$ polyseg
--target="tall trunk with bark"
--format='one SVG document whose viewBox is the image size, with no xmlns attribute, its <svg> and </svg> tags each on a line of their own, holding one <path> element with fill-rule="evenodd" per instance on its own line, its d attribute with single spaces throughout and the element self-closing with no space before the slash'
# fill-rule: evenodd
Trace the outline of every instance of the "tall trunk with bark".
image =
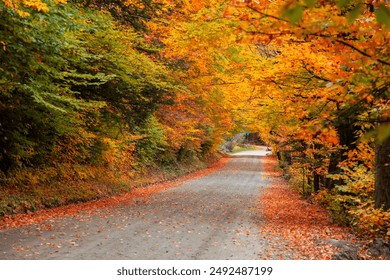
<svg viewBox="0 0 390 280">
<path fill-rule="evenodd" d="M 386 210 L 390 209 L 390 136 L 382 143 L 376 145 L 375 154 L 375 207 L 378 208 L 382 207 Z"/>
</svg>

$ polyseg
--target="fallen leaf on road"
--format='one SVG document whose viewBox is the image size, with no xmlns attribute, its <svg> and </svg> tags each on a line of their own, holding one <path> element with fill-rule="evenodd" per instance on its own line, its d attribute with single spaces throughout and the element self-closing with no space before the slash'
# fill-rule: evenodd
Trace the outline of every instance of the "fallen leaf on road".
<svg viewBox="0 0 390 280">
<path fill-rule="evenodd" d="M 333 254 L 338 250 L 335 247 L 328 245 L 325 241 L 331 238 L 357 243 L 357 238 L 350 233 L 350 229 L 339 226 L 332 223 L 324 209 L 316 204 L 310 204 L 301 198 L 299 194 L 289 188 L 287 183 L 282 177 L 281 172 L 274 171 L 274 167 L 277 163 L 276 157 L 268 156 L 263 158 L 265 173 L 272 178 L 272 183 L 263 192 L 260 198 L 259 205 L 259 210 L 265 218 L 265 224 L 260 224 L 261 233 L 265 235 L 270 235 L 285 240 L 290 248 L 296 255 L 296 259 L 330 259 Z M 280 244 L 270 244 L 270 248 L 280 247 Z M 267 238 L 267 240 L 272 240 L 275 238 Z M 270 258 L 271 254 L 266 256 Z"/>
<path fill-rule="evenodd" d="M 0 218 L 0 230 L 3 229 L 24 226 L 49 220 L 55 218 L 62 217 L 67 215 L 77 217 L 82 212 L 91 214 L 100 209 L 115 206 L 122 203 L 125 204 L 134 203 L 134 199 L 139 202 L 140 201 L 147 202 L 146 200 L 150 195 L 172 188 L 176 187 L 189 180 L 199 178 L 207 175 L 223 167 L 228 162 L 229 158 L 221 158 L 220 160 L 208 168 L 196 171 L 176 179 L 170 180 L 163 183 L 158 183 L 147 186 L 134 189 L 130 192 L 116 196 L 100 199 L 93 201 L 67 205 L 50 209 L 44 209 L 32 212 L 21 214 L 15 214 L 11 215 L 7 214 Z M 51 224 L 45 224 L 45 230 L 51 230 Z"/>
</svg>

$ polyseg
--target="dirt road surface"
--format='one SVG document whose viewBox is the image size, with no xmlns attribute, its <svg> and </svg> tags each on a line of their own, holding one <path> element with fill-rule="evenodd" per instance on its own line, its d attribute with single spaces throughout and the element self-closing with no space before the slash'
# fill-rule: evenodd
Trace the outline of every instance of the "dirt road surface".
<svg viewBox="0 0 390 280">
<path fill-rule="evenodd" d="M 271 236 L 266 236 L 258 231 L 262 223 L 261 213 L 258 209 L 258 197 L 263 189 L 270 183 L 270 179 L 262 173 L 262 157 L 270 152 L 263 150 L 242 152 L 233 156 L 223 168 L 202 178 L 188 181 L 178 187 L 155 194 L 146 199 L 136 198 L 129 204 L 120 204 L 112 208 L 101 209 L 93 213 L 82 213 L 74 217 L 67 216 L 53 219 L 37 224 L 0 231 L 0 259 L 168 259 L 261 259 L 265 257 L 291 259 L 292 255 L 282 255 L 286 245 L 282 240 L 270 240 Z M 277 243 L 279 247 L 269 245 Z"/>
</svg>

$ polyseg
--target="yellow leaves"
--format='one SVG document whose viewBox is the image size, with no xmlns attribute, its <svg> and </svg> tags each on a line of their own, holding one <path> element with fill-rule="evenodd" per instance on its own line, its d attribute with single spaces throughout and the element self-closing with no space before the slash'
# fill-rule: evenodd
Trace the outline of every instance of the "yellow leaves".
<svg viewBox="0 0 390 280">
<path fill-rule="evenodd" d="M 224 10 L 223 15 L 224 18 L 230 18 L 234 15 L 233 14 L 236 10 L 235 8 L 231 6 L 226 6 L 228 7 Z"/>
<path fill-rule="evenodd" d="M 366 205 L 362 205 L 358 208 L 349 211 L 349 213 L 355 216 L 355 220 L 354 225 L 358 228 L 360 232 L 372 237 L 379 234 L 382 235 L 389 235 L 390 229 L 389 230 L 390 218 L 390 211 L 383 211 L 383 209 L 374 209 L 373 205 L 368 204 Z"/>
<path fill-rule="evenodd" d="M 208 0 L 183 0 L 182 2 L 181 0 L 181 5 L 180 12 L 185 14 L 186 15 L 190 15 L 196 13 L 206 6 L 212 5 L 215 3 L 211 3 L 214 1 Z"/>
<path fill-rule="evenodd" d="M 0 43 L 3 47 L 3 50 L 6 51 L 7 47 L 6 43 L 4 41 L 0 41 Z"/>
<path fill-rule="evenodd" d="M 15 1 L 7 0 L 0 0 L 8 7 L 14 10 L 22 17 L 26 17 L 30 15 L 29 13 L 20 9 L 21 5 L 22 6 L 33 9 L 40 12 L 46 12 L 50 11 L 48 5 L 41 0 L 13 0 Z M 56 0 L 54 1 L 58 4 L 66 4 L 68 0 Z"/>
<path fill-rule="evenodd" d="M 386 44 L 386 39 L 385 34 L 384 34 L 380 32 L 375 32 L 375 33 L 372 38 L 373 42 L 377 45 L 381 45 Z M 388 38 L 387 39 L 388 41 Z"/>
<path fill-rule="evenodd" d="M 24 6 L 32 8 L 35 10 L 42 12 L 48 12 L 49 10 L 49 9 L 46 3 L 44 3 L 40 0 L 23 0 L 22 3 Z"/>
</svg>

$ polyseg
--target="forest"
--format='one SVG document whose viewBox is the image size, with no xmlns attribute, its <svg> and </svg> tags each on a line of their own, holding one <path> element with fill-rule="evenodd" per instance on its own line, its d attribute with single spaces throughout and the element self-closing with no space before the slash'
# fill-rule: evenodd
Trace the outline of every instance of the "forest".
<svg viewBox="0 0 390 280">
<path fill-rule="evenodd" d="M 115 195 L 146 185 L 176 177 L 206 166 L 219 158 L 221 145 L 238 133 L 249 132 L 256 134 L 273 149 L 289 185 L 305 198 L 314 200 L 327 209 L 335 222 L 352 227 L 363 236 L 390 238 L 390 10 L 388 1 L 364 0 L 179 0 L 0 0 L 0 216 L 28 212 Z"/>
</svg>

